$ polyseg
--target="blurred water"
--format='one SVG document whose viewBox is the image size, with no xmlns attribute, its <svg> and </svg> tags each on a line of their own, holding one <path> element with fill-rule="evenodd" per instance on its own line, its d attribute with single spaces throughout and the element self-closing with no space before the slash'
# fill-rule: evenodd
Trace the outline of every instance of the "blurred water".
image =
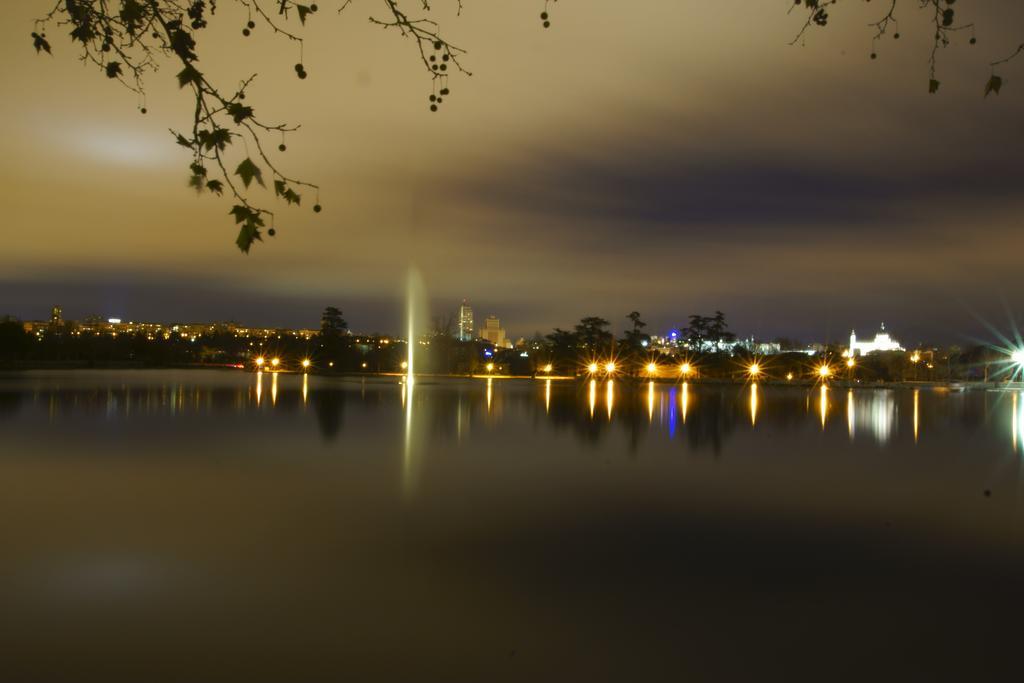
<svg viewBox="0 0 1024 683">
<path fill-rule="evenodd" d="M 1017 622 L 1024 594 L 1021 475 L 1024 397 L 1012 392 L 962 392 L 723 385 L 418 379 L 410 397 L 399 378 L 345 379 L 221 371 L 76 371 L 0 375 L 0 623 L 5 644 L 0 657 L 1 680 L 521 680 L 748 680 L 780 675 L 832 680 L 971 678 L 1013 670 Z"/>
</svg>

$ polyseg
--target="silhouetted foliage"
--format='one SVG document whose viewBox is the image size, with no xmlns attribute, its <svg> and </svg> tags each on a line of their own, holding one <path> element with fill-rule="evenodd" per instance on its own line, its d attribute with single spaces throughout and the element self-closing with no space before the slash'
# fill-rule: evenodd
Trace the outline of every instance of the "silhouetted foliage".
<svg viewBox="0 0 1024 683">
<path fill-rule="evenodd" d="M 321 213 L 319 186 L 285 174 L 273 159 L 269 136 L 280 139 L 276 152 L 287 152 L 286 136 L 298 130 L 298 125 L 265 121 L 246 97 L 257 73 L 240 79 L 238 86 L 216 83 L 200 57 L 203 34 L 217 14 L 218 0 L 60 0 L 37 22 L 30 36 L 36 53 L 54 53 L 47 30 L 57 27 L 68 31 L 72 42 L 80 48 L 80 60 L 97 68 L 107 78 L 119 81 L 138 95 L 138 110 L 147 114 L 144 77 L 170 61 L 177 86 L 191 93 L 195 101 L 193 120 L 171 133 L 176 143 L 189 151 L 188 184 L 192 189 L 217 195 L 230 194 L 234 202 L 229 212 L 238 228 L 235 244 L 246 254 L 255 242 L 276 234 L 274 212 L 253 202 L 253 184 L 272 191 L 286 205 L 301 206 L 304 194 L 313 193 L 312 211 Z M 370 23 L 412 40 L 432 86 L 427 107 L 435 113 L 451 95 L 449 76 L 456 72 L 470 74 L 460 61 L 466 51 L 442 37 L 441 27 L 429 17 L 432 7 L 428 0 L 415 3 L 421 15 L 409 15 L 396 0 L 383 0 L 382 14 L 369 16 Z M 310 77 L 303 56 L 302 28 L 321 13 L 318 3 L 293 0 L 220 0 L 244 9 L 248 20 L 239 28 L 243 40 L 262 27 L 295 44 L 297 56 L 292 70 L 301 81 Z M 934 41 L 930 59 L 929 93 L 939 91 L 935 60 L 939 49 L 948 46 L 959 31 L 969 36 L 967 43 L 976 44 L 973 24 L 960 24 L 953 0 L 916 0 L 918 7 L 933 13 Z M 805 8 L 806 20 L 793 42 L 803 41 L 808 30 L 827 26 L 831 19 L 829 12 L 841 0 L 796 0 L 789 9 Z M 876 58 L 878 42 L 885 36 L 900 37 L 896 15 L 898 0 L 889 0 L 887 13 L 871 26 L 875 32 L 870 56 Z M 1024 42 L 1008 54 L 990 63 L 991 72 L 983 94 L 999 93 L 1005 81 L 995 71 L 1024 52 Z M 544 28 L 551 26 L 551 0 L 544 0 L 540 20 Z M 353 0 L 333 0 L 339 14 L 353 4 Z M 453 0 L 460 11 L 463 0 Z"/>
<path fill-rule="evenodd" d="M 589 316 L 581 319 L 575 327 L 575 332 L 578 350 L 584 353 L 599 354 L 606 354 L 610 352 L 615 337 L 609 329 L 610 322 L 600 317 L 594 316 Z"/>
<path fill-rule="evenodd" d="M 343 317 L 342 311 L 337 308 L 332 306 L 327 306 L 324 311 L 321 318 L 321 334 L 324 336 L 339 336 L 346 333 L 348 329 L 348 324 Z"/>
<path fill-rule="evenodd" d="M 885 13 L 868 26 L 872 32 L 869 59 L 876 60 L 879 54 L 881 41 L 887 37 L 898 41 L 901 37 L 897 11 L 911 4 L 910 11 L 925 11 L 929 16 L 929 22 L 933 31 L 928 62 L 929 66 L 928 93 L 933 94 L 938 93 L 941 83 L 937 76 L 937 61 L 939 50 L 949 46 L 960 36 L 964 36 L 960 41 L 972 46 L 978 42 L 973 23 L 961 21 L 958 7 L 953 0 L 884 0 L 880 3 Z M 806 11 L 805 22 L 792 42 L 794 44 L 803 42 L 808 31 L 827 27 L 832 21 L 831 9 L 840 4 L 840 0 L 795 0 L 789 9 L 802 8 Z M 991 93 L 999 94 L 1004 81 L 997 73 L 997 69 L 1024 53 L 1024 42 L 1014 49 L 989 63 L 990 74 L 986 81 L 983 92 L 986 97 Z"/>
<path fill-rule="evenodd" d="M 69 30 L 70 39 L 81 48 L 81 60 L 98 68 L 107 78 L 117 80 L 139 96 L 139 112 L 147 113 L 144 77 L 170 59 L 178 86 L 195 96 L 194 117 L 187 127 L 170 131 L 177 144 L 191 152 L 188 185 L 197 191 L 223 195 L 226 189 L 236 201 L 229 212 L 239 229 L 235 244 L 246 254 L 254 242 L 276 234 L 273 212 L 251 202 L 252 182 L 265 189 L 270 182 L 275 196 L 289 205 L 301 205 L 303 188 L 314 193 L 313 212 L 321 213 L 319 186 L 284 174 L 270 156 L 266 135 L 280 136 L 277 152 L 286 152 L 286 135 L 299 129 L 297 125 L 264 121 L 246 97 L 257 73 L 242 79 L 237 87 L 215 83 L 200 57 L 200 40 L 218 11 L 218 0 L 59 0 L 46 15 L 37 20 L 31 36 L 36 53 L 53 54 L 47 30 L 54 26 Z M 413 40 L 432 84 L 428 108 L 435 112 L 450 94 L 449 75 L 455 71 L 469 74 L 459 60 L 466 52 L 442 37 L 440 26 L 428 17 L 432 6 L 427 0 L 417 3 L 424 16 L 413 16 L 400 9 L 398 0 L 383 0 L 382 15 L 368 17 L 371 23 Z M 244 39 L 263 26 L 296 44 L 297 60 L 293 67 L 297 78 L 305 81 L 309 75 L 303 57 L 301 28 L 320 13 L 318 3 L 293 0 L 226 0 L 245 10 L 247 20 L 239 31 Z M 550 25 L 549 4 L 555 0 L 544 0 L 541 22 L 545 28 Z M 353 4 L 353 0 L 334 0 L 339 13 Z M 455 0 L 460 11 L 462 0 Z"/>
<path fill-rule="evenodd" d="M 32 338 L 25 330 L 21 321 L 6 315 L 0 321 L 0 359 L 13 359 L 23 357 L 32 344 Z"/>
<path fill-rule="evenodd" d="M 728 325 L 725 320 L 724 312 L 716 311 L 714 316 L 707 316 L 695 314 L 689 316 L 689 326 L 683 331 L 686 343 L 693 349 L 701 351 L 706 350 L 708 346 L 721 342 L 730 342 L 735 340 L 735 335 L 728 331 Z"/>
</svg>

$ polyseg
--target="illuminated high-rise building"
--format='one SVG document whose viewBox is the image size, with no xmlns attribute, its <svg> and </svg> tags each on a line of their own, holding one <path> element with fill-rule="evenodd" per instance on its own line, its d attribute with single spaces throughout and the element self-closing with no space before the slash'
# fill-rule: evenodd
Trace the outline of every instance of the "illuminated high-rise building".
<svg viewBox="0 0 1024 683">
<path fill-rule="evenodd" d="M 473 311 L 465 298 L 459 308 L 458 319 L 458 327 L 457 338 L 461 341 L 472 341 L 474 337 L 473 334 L 473 328 L 474 324 Z"/>
<path fill-rule="evenodd" d="M 489 316 L 485 321 L 485 326 L 479 330 L 479 337 L 500 348 L 511 348 L 511 343 L 506 337 L 505 329 L 501 328 L 499 319 L 494 316 Z"/>
</svg>

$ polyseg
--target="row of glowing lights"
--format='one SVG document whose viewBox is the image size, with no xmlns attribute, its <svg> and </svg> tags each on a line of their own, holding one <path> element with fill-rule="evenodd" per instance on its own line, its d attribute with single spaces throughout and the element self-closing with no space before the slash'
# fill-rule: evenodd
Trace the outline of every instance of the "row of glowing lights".
<svg viewBox="0 0 1024 683">
<path fill-rule="evenodd" d="M 258 368 L 262 369 L 265 365 L 269 365 L 272 369 L 276 369 L 280 367 L 281 361 L 279 357 L 273 357 L 268 360 L 262 356 L 260 356 L 255 359 L 255 363 Z M 303 369 L 309 369 L 311 366 L 311 360 L 307 358 L 301 360 L 301 365 Z"/>
<path fill-rule="evenodd" d="M 617 371 L 617 364 L 613 361 L 609 361 L 603 364 L 593 362 L 588 365 L 587 369 L 590 375 L 598 374 L 602 369 L 606 374 L 611 375 Z M 747 373 L 752 379 L 764 375 L 764 369 L 757 361 L 747 365 Z M 824 363 L 815 369 L 815 374 L 822 379 L 830 377 L 835 371 L 831 365 Z M 1010 356 L 1011 361 L 1019 366 L 1024 367 L 1024 349 L 1020 349 L 1013 352 Z M 683 362 L 679 368 L 681 376 L 689 376 L 695 371 L 691 363 Z M 659 373 L 661 367 L 652 362 L 647 364 L 645 369 L 649 375 L 655 375 Z M 846 367 L 852 370 L 857 362 L 852 358 L 848 358 L 845 362 Z M 911 358 L 911 362 L 919 362 L 920 356 L 915 353 Z M 795 375 L 790 372 L 786 374 L 786 380 L 792 380 Z M 551 372 L 551 365 L 546 365 L 545 372 Z"/>
<path fill-rule="evenodd" d="M 611 375 L 617 371 L 618 365 L 613 361 L 608 361 L 602 365 L 596 362 L 589 363 L 587 369 L 590 374 L 596 374 L 603 369 L 606 374 Z M 763 369 L 758 362 L 753 362 L 747 368 L 747 374 L 751 377 L 760 377 L 763 373 Z M 833 375 L 833 368 L 827 364 L 822 364 L 816 370 L 816 375 L 823 379 Z M 1019 365 L 1024 366 L 1024 349 L 1012 352 L 1010 360 Z M 690 363 L 685 362 L 680 365 L 680 375 L 689 376 L 695 371 Z M 653 362 L 647 364 L 645 370 L 651 375 L 659 374 L 660 366 Z M 255 363 L 258 368 L 263 368 L 268 360 L 261 356 L 255 359 Z M 269 360 L 270 367 L 277 369 L 280 365 L 280 358 L 274 357 Z M 307 358 L 301 360 L 301 365 L 305 370 L 311 367 L 311 360 Z M 854 358 L 850 358 L 845 361 L 846 367 L 852 369 L 856 364 Z M 553 364 L 546 364 L 542 370 L 546 373 L 551 373 L 553 369 Z M 486 372 L 492 372 L 495 368 L 494 363 L 486 363 Z M 786 374 L 786 380 L 792 380 L 794 376 L 792 372 Z M 407 362 L 402 362 L 403 369 L 407 368 Z"/>
<path fill-rule="evenodd" d="M 595 362 L 590 363 L 587 368 L 590 375 L 597 374 L 603 370 L 605 374 L 612 375 L 618 370 L 616 362 L 610 361 L 603 364 Z M 764 370 L 759 363 L 755 362 L 747 366 L 747 374 L 752 377 L 762 376 Z M 821 378 L 829 377 L 833 372 L 832 367 L 824 363 L 816 369 L 816 374 Z M 684 362 L 679 367 L 680 375 L 689 376 L 695 372 L 695 368 L 688 362 Z M 655 363 L 648 363 L 645 368 L 648 374 L 653 376 L 659 374 L 661 367 Z M 854 368 L 855 362 L 852 358 L 846 361 L 847 368 Z M 786 374 L 786 379 L 793 379 L 793 373 Z M 545 372 L 550 372 L 551 366 L 545 366 Z"/>
</svg>

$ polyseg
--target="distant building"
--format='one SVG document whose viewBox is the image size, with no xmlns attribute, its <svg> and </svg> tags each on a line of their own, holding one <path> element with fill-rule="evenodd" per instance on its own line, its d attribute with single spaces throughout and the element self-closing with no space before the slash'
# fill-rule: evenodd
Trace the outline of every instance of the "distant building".
<svg viewBox="0 0 1024 683">
<path fill-rule="evenodd" d="M 62 308 L 59 306 L 54 306 L 51 311 L 50 325 L 54 327 L 60 327 L 63 323 L 62 312 Z"/>
<path fill-rule="evenodd" d="M 882 323 L 880 331 L 876 335 L 873 341 L 857 341 L 856 331 L 851 331 L 850 343 L 847 355 L 851 357 L 859 355 L 866 355 L 878 351 L 904 351 L 903 347 L 885 331 L 884 323 Z"/>
<path fill-rule="evenodd" d="M 461 341 L 472 341 L 474 325 L 473 311 L 465 298 L 459 308 L 458 317 L 458 327 L 457 338 Z"/>
<path fill-rule="evenodd" d="M 485 326 L 479 330 L 479 337 L 489 342 L 499 348 L 510 348 L 511 344 L 506 337 L 505 330 L 500 327 L 500 322 L 498 318 L 494 316 L 489 316 L 485 321 Z"/>
</svg>

